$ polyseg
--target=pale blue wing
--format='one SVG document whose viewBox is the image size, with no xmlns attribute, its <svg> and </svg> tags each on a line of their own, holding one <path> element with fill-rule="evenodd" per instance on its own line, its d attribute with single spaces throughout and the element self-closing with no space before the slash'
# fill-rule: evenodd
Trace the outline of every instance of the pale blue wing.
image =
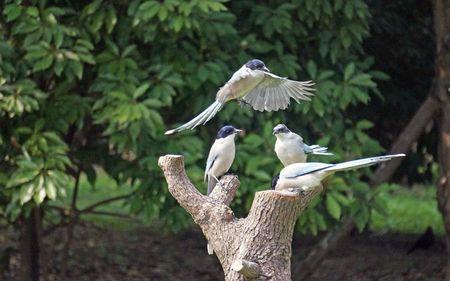
<svg viewBox="0 0 450 281">
<path fill-rule="evenodd" d="M 296 81 L 281 77 L 268 72 L 264 72 L 265 77 L 263 81 L 259 84 L 251 91 L 242 98 L 253 107 L 253 109 L 260 111 L 275 111 L 287 108 L 290 102 L 290 98 L 293 98 L 297 103 L 301 100 L 309 101 L 311 96 L 313 96 L 314 89 L 312 88 L 314 84 L 312 81 Z"/>
<path fill-rule="evenodd" d="M 216 154 L 214 143 L 209 153 L 206 164 L 204 176 L 204 180 L 206 183 L 207 175 L 208 173 L 218 156 L 217 152 Z"/>
</svg>

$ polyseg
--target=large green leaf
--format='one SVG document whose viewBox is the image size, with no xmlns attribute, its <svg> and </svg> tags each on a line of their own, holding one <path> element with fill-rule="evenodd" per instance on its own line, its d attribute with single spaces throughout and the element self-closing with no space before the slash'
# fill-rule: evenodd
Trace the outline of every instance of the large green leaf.
<svg viewBox="0 0 450 281">
<path fill-rule="evenodd" d="M 337 220 L 340 218 L 341 214 L 341 208 L 339 204 L 334 197 L 330 194 L 329 193 L 326 197 L 326 205 L 327 209 L 331 216 Z"/>
</svg>

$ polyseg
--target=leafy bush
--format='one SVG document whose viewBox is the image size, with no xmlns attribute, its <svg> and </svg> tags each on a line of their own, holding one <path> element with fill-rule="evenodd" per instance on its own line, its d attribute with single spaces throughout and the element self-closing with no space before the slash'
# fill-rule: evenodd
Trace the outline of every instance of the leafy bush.
<svg viewBox="0 0 450 281">
<path fill-rule="evenodd" d="M 120 184 L 128 183 L 134 191 L 133 196 L 127 201 L 131 211 L 145 213 L 150 219 L 161 218 L 172 230 L 186 226 L 190 221 L 169 195 L 157 163 L 158 156 L 168 153 L 179 153 L 185 156 L 188 174 L 197 186 L 202 186 L 204 162 L 215 132 L 222 123 L 231 123 L 248 131 L 247 135 L 237 141 L 237 158 L 232 169 L 239 175 L 242 185 L 233 206 L 241 216 L 248 210 L 255 191 L 269 188 L 271 176 L 282 168 L 273 151 L 272 127 L 282 121 L 294 131 L 303 135 L 308 142 L 328 146 L 335 156 L 330 158 L 315 158 L 321 161 L 339 161 L 377 154 L 382 147 L 365 133 L 373 124 L 367 120 L 357 120 L 345 113 L 349 108 L 368 103 L 373 95 L 378 93 L 375 79 L 387 79 L 385 74 L 372 70 L 373 59 L 364 56 L 361 43 L 369 34 L 368 28 L 369 10 L 364 1 L 322 0 L 273 1 L 264 5 L 256 1 L 163 1 L 141 0 L 119 1 L 56 1 L 34 0 L 28 1 L 7 1 L 1 5 L 0 56 L 0 154 L 2 158 L 0 173 L 0 211 L 12 221 L 35 205 L 47 204 L 58 196 L 64 196 L 69 187 L 75 184 L 80 173 L 85 173 L 92 184 L 96 183 L 96 170 L 100 167 Z M 165 130 L 187 120 L 211 103 L 218 88 L 247 60 L 254 57 L 264 60 L 274 73 L 300 80 L 315 80 L 317 90 L 311 103 L 292 104 L 287 111 L 274 113 L 257 113 L 230 102 L 210 123 L 193 132 L 167 137 L 162 134 Z M 331 225 L 345 213 L 355 216 L 360 230 L 366 224 L 376 203 L 368 186 L 360 178 L 368 169 L 335 176 L 329 184 L 329 190 L 300 220 L 300 227 L 314 233 Z"/>
</svg>

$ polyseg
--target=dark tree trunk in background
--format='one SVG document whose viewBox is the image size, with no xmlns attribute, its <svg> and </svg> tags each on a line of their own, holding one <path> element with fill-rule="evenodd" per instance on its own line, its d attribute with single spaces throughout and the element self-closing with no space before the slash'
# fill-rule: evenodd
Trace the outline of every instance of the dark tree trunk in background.
<svg viewBox="0 0 450 281">
<path fill-rule="evenodd" d="M 21 277 L 20 275 L 22 281 L 39 281 L 39 243 L 40 215 L 40 211 L 37 207 L 31 211 L 30 216 L 23 220 L 23 224 L 21 228 L 20 246 L 21 258 Z"/>
<path fill-rule="evenodd" d="M 447 252 L 446 280 L 450 280 L 450 94 L 449 90 L 450 86 L 450 1 L 446 0 L 435 0 L 433 10 L 436 44 L 435 78 L 436 82 L 435 95 L 438 99 L 440 103 L 440 113 L 438 117 L 439 126 L 438 151 L 438 158 L 440 170 L 440 174 L 437 183 L 437 193 L 438 205 L 443 217 L 446 232 Z"/>
</svg>

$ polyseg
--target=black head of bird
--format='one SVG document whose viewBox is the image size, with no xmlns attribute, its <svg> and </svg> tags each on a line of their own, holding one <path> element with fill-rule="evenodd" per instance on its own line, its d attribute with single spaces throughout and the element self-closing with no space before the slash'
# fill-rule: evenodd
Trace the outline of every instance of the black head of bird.
<svg viewBox="0 0 450 281">
<path fill-rule="evenodd" d="M 287 127 L 287 126 L 283 124 L 280 124 L 276 125 L 273 129 L 273 135 L 276 135 L 282 133 L 289 133 L 290 131 Z"/>
<path fill-rule="evenodd" d="M 270 72 L 270 71 L 265 65 L 263 61 L 257 59 L 253 59 L 249 61 L 244 65 L 248 68 L 252 70 L 260 70 L 266 72 Z"/>
<path fill-rule="evenodd" d="M 227 137 L 231 135 L 236 134 L 240 132 L 242 132 L 242 130 L 234 128 L 233 126 L 227 125 L 225 126 L 224 126 L 218 131 L 216 139 L 226 138 Z"/>
</svg>

